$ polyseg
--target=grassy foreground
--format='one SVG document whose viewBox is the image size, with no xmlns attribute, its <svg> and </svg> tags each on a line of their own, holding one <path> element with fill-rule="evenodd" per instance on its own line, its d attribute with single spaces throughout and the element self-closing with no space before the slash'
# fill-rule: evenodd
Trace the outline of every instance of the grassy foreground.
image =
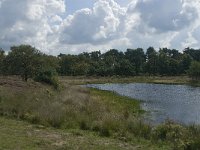
<svg viewBox="0 0 200 150">
<path fill-rule="evenodd" d="M 129 149 L 131 150 L 144 149 L 144 150 L 148 149 L 152 150 L 160 148 L 153 146 L 150 142 L 146 141 L 138 141 L 136 140 L 132 142 L 126 142 L 121 140 L 110 138 L 105 137 L 101 137 L 97 134 L 86 131 L 75 129 L 77 130 L 66 130 L 51 128 L 46 128 L 42 126 L 32 124 L 22 121 L 0 117 L 0 149 L 3 150 L 47 150 L 86 150 L 90 149 L 99 150 L 106 150 L 104 149 L 112 150 L 116 150 Z"/>
<path fill-rule="evenodd" d="M 171 122 L 167 122 L 164 124 L 156 127 L 146 124 L 141 121 L 140 116 L 143 112 L 140 108 L 138 101 L 125 97 L 119 96 L 114 93 L 105 91 L 101 91 L 93 89 L 86 89 L 75 85 L 69 84 L 67 80 L 63 81 L 60 90 L 54 90 L 51 86 L 45 85 L 31 81 L 27 83 L 22 81 L 16 77 L 0 77 L 0 149 L 103 149 L 128 149 L 132 150 L 136 149 L 149 150 L 160 149 L 164 150 L 171 149 L 176 149 L 197 150 L 200 146 L 200 131 L 199 127 L 185 127 Z"/>
</svg>

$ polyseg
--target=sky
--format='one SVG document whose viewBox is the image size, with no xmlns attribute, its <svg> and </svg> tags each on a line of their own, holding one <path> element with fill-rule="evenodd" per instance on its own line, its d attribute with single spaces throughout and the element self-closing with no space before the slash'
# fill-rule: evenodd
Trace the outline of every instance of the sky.
<svg viewBox="0 0 200 150">
<path fill-rule="evenodd" d="M 0 0 L 0 47 L 5 50 L 9 50 L 11 46 L 15 45 L 26 44 L 32 45 L 41 51 L 48 54 L 57 55 L 61 53 L 70 54 L 77 54 L 83 52 L 87 52 L 99 50 L 104 52 L 110 49 L 117 49 L 124 52 L 127 48 L 138 48 L 138 47 L 146 49 L 150 46 L 152 46 L 157 49 L 161 47 L 165 47 L 177 49 L 181 51 L 187 47 L 200 48 L 200 0 L 33 0 Z"/>
</svg>

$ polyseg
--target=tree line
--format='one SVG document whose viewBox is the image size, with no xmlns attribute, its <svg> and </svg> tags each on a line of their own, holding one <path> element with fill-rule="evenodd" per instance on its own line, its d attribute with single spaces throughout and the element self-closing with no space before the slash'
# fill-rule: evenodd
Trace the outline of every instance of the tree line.
<svg viewBox="0 0 200 150">
<path fill-rule="evenodd" d="M 152 75 L 171 76 L 176 75 L 189 74 L 193 79 L 200 80 L 200 49 L 185 48 L 182 53 L 176 49 L 160 48 L 157 52 L 153 47 L 149 47 L 145 52 L 142 48 L 132 49 L 128 49 L 124 52 L 119 51 L 116 49 L 112 49 L 102 54 L 101 51 L 85 52 L 81 53 L 77 55 L 65 54 L 60 54 L 57 56 L 46 55 L 35 48 L 29 45 L 20 45 L 11 47 L 9 53 L 6 55 L 3 49 L 0 49 L 0 75 L 20 75 L 26 82 L 29 77 L 39 81 L 50 82 L 54 82 L 54 75 L 73 76 L 79 76 L 83 75 L 88 76 L 125 76 Z"/>
<path fill-rule="evenodd" d="M 157 52 L 153 47 L 149 47 L 146 51 L 146 54 L 142 48 L 132 49 L 128 49 L 124 52 L 119 51 L 115 49 L 112 49 L 102 54 L 101 51 L 86 52 L 76 55 L 71 55 L 61 54 L 56 57 L 59 59 L 59 68 L 58 72 L 60 75 L 75 76 L 81 75 L 96 76 L 127 76 L 150 75 L 154 75 L 168 76 L 183 75 L 187 74 L 191 76 L 195 79 L 199 79 L 200 73 L 200 49 L 185 48 L 182 53 L 176 49 L 160 48 Z"/>
</svg>

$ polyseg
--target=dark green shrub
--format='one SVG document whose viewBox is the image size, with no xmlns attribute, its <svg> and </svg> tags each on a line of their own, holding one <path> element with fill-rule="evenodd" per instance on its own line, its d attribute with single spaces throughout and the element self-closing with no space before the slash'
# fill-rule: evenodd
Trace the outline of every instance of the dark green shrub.
<svg viewBox="0 0 200 150">
<path fill-rule="evenodd" d="M 83 120 L 80 122 L 80 129 L 85 130 L 89 130 L 90 128 L 87 122 Z"/>
<path fill-rule="evenodd" d="M 188 145 L 183 149 L 186 150 L 199 150 L 200 148 L 200 138 L 197 138 L 192 141 L 193 142 L 188 143 Z"/>
<path fill-rule="evenodd" d="M 92 127 L 92 130 L 96 132 L 99 132 L 101 128 L 99 127 L 101 126 L 95 125 L 96 126 Z"/>
<path fill-rule="evenodd" d="M 108 128 L 102 127 L 99 132 L 100 134 L 100 136 L 108 137 L 112 135 L 111 134 Z"/>
<path fill-rule="evenodd" d="M 49 68 L 45 68 L 47 69 L 41 69 L 37 72 L 35 77 L 34 80 L 38 82 L 41 82 L 51 85 L 55 86 L 53 87 L 57 89 L 59 86 L 58 79 L 56 78 L 57 74 L 55 70 L 56 69 Z"/>
</svg>

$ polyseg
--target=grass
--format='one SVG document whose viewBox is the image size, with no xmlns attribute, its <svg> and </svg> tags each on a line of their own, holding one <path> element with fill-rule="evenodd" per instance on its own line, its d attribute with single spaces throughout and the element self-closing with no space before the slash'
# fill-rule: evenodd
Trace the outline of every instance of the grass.
<svg viewBox="0 0 200 150">
<path fill-rule="evenodd" d="M 87 77 L 83 76 L 73 77 L 68 76 L 66 77 L 60 77 L 60 81 L 65 83 L 74 85 L 79 84 L 77 85 L 83 84 L 87 84 L 104 83 L 149 83 L 166 84 L 191 84 L 191 79 L 187 76 L 144 76 L 126 77 L 115 76 L 109 77 Z"/>
<path fill-rule="evenodd" d="M 89 76 L 90 77 L 82 76 L 63 76 L 65 77 L 61 76 L 60 75 L 59 80 L 63 83 L 74 85 L 94 84 L 115 83 L 144 83 L 163 84 L 177 84 L 194 86 L 199 87 L 200 85 L 200 81 L 195 81 L 191 78 L 185 75 L 181 75 L 183 76 L 143 76 L 125 77 L 116 76 L 106 77 L 101 77 L 93 76 L 95 77 Z"/>
<path fill-rule="evenodd" d="M 128 119 L 128 117 L 134 114 L 135 116 L 141 111 L 139 107 L 139 102 L 128 99 L 128 98 L 112 94 L 112 93 L 104 91 L 99 91 L 92 89 L 90 90 L 76 86 L 64 84 L 61 90 L 59 91 L 54 90 L 53 88 L 47 85 L 43 85 L 39 83 L 33 82 L 26 83 L 17 79 L 12 79 L 8 78 L 6 79 L 2 79 L 2 85 L 0 91 L 0 115 L 15 118 L 28 121 L 32 123 L 45 125 L 46 126 L 52 126 L 58 128 L 80 128 L 90 130 L 99 130 L 99 132 L 102 132 L 101 128 L 105 128 L 105 126 L 109 124 L 109 132 L 116 130 L 124 123 L 118 123 L 118 120 L 122 120 Z"/>
<path fill-rule="evenodd" d="M 151 142 L 145 141 L 134 141 L 130 143 L 121 140 L 103 137 L 100 137 L 94 133 L 86 131 L 80 130 L 64 130 L 52 128 L 48 128 L 37 125 L 35 125 L 22 121 L 0 117 L 0 149 L 5 150 L 10 150 L 14 149 L 19 150 L 23 149 L 24 150 L 60 150 L 64 149 L 77 150 L 81 149 L 82 150 L 92 149 L 99 150 L 120 150 L 124 149 L 137 150 L 145 149 L 154 150 L 158 149 L 161 147 L 152 146 Z"/>
<path fill-rule="evenodd" d="M 94 96 L 99 96 L 97 97 L 101 98 L 102 102 L 106 105 L 110 107 L 112 107 L 112 111 L 114 111 L 120 113 L 124 113 L 124 115 L 129 115 L 125 113 L 131 113 L 131 115 L 138 115 L 144 112 L 140 107 L 140 102 L 136 100 L 134 100 L 128 97 L 122 96 L 119 95 L 113 92 L 101 90 L 93 89 L 95 88 L 90 88 L 90 94 Z"/>
<path fill-rule="evenodd" d="M 11 149 L 15 148 L 20 149 L 126 149 L 173 149 L 181 149 L 196 150 L 195 148 L 199 146 L 200 128 L 195 126 L 191 127 L 186 127 L 172 123 L 168 123 L 155 127 L 145 123 L 142 121 L 140 116 L 145 112 L 140 109 L 139 102 L 126 97 L 120 96 L 112 92 L 102 91 L 94 89 L 88 89 L 75 85 L 70 84 L 68 80 L 63 81 L 60 89 L 56 90 L 50 86 L 30 81 L 27 83 L 22 81 L 16 77 L 0 77 L 0 149 Z M 189 146 L 193 148 L 188 149 Z"/>
</svg>

